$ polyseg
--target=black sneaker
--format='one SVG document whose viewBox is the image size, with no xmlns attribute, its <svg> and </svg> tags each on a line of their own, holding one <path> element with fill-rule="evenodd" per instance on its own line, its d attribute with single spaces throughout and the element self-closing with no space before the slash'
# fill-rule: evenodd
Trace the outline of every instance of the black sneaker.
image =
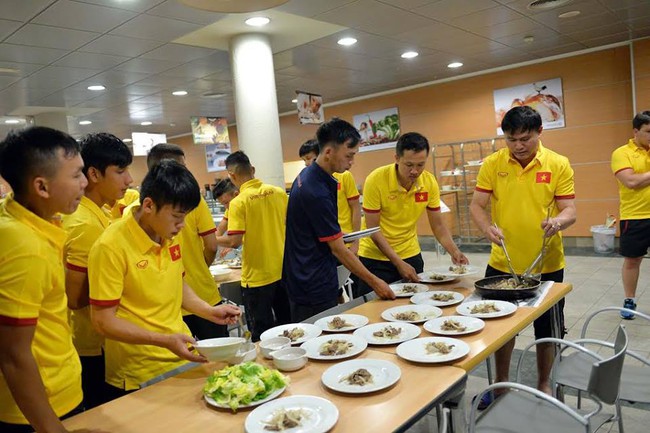
<svg viewBox="0 0 650 433">
<path fill-rule="evenodd" d="M 623 308 L 630 310 L 636 310 L 637 305 L 636 304 L 631 298 L 625 298 Z M 633 313 L 626 311 L 621 311 L 620 314 L 621 318 L 627 320 L 632 320 L 636 317 Z"/>
</svg>

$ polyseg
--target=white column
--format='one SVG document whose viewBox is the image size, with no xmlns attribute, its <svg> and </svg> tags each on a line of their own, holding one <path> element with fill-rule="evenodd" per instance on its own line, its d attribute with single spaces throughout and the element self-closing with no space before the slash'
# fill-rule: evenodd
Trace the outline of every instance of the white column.
<svg viewBox="0 0 650 433">
<path fill-rule="evenodd" d="M 269 37 L 263 34 L 242 34 L 232 38 L 230 42 L 230 55 L 235 96 L 235 106 L 237 133 L 239 148 L 248 155 L 256 169 L 256 177 L 267 183 L 285 188 L 283 165 L 283 159 L 272 53 Z"/>
</svg>

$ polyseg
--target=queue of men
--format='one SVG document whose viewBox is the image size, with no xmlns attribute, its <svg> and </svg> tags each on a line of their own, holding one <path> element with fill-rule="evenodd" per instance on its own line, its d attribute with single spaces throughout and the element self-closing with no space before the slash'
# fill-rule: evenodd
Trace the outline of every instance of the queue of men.
<svg viewBox="0 0 650 433">
<path fill-rule="evenodd" d="M 128 170 L 133 158 L 124 143 L 110 134 L 90 134 L 79 145 L 70 135 L 39 126 L 11 132 L 0 145 L 0 173 L 14 193 L 0 203 L 0 432 L 65 432 L 61 419 L 138 389 L 143 384 L 190 361 L 206 361 L 192 350 L 193 339 L 226 335 L 226 325 L 236 323 L 242 311 L 221 301 L 218 288 L 208 270 L 220 246 L 228 249 L 243 246 L 241 287 L 248 325 L 256 342 L 264 331 L 279 324 L 301 321 L 339 304 L 338 265 L 343 265 L 356 276 L 355 297 L 374 291 L 382 300 L 396 297 L 387 284 L 400 280 L 416 281 L 424 266 L 415 225 L 424 213 L 434 234 L 456 265 L 469 262 L 454 242 L 440 215 L 440 192 L 434 175 L 424 169 L 431 148 L 426 138 L 419 133 L 404 133 L 397 142 L 394 163 L 375 169 L 365 180 L 363 209 L 365 216 L 362 220 L 358 190 L 349 171 L 359 148 L 360 134 L 350 123 L 335 118 L 320 126 L 315 139 L 302 145 L 300 153 L 307 167 L 297 175 L 288 198 L 284 190 L 255 179 L 255 169 L 245 152 L 234 152 L 225 161 L 229 179 L 218 182 L 212 193 L 228 209 L 225 219 L 216 228 L 195 178 L 185 166 L 183 148 L 163 143 L 152 148 L 138 197 L 124 197 L 132 180 Z M 486 276 L 507 274 L 508 268 L 502 246 L 507 241 L 515 271 L 522 272 L 539 251 L 545 238 L 550 238 L 540 274 L 544 280 L 562 281 L 565 265 L 561 232 L 576 221 L 574 178 L 568 159 L 541 145 L 542 117 L 530 107 L 513 107 L 502 121 L 507 146 L 484 159 L 469 212 L 492 246 Z M 614 152 L 611 163 L 621 191 L 621 247 L 625 296 L 623 318 L 633 319 L 639 265 L 650 244 L 648 225 L 650 218 L 650 112 L 642 112 L 633 121 L 634 139 Z M 553 348 L 541 345 L 537 351 L 540 391 L 549 392 L 548 377 L 553 360 Z M 514 339 L 496 352 L 497 381 L 507 380 Z M 357 244 L 344 244 L 343 234 L 375 226 L 380 230 Z M 536 338 L 550 336 L 550 317 L 547 313 L 534 322 Z"/>
</svg>

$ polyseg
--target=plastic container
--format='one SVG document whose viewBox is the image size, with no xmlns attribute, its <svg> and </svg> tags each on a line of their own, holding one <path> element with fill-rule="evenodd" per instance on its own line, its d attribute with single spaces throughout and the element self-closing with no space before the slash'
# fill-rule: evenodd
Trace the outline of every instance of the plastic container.
<svg viewBox="0 0 650 433">
<path fill-rule="evenodd" d="M 604 225 L 597 225 L 595 226 L 591 226 L 590 230 L 592 234 L 593 238 L 594 249 L 596 253 L 610 253 L 614 251 L 616 227 L 608 228 Z"/>
</svg>

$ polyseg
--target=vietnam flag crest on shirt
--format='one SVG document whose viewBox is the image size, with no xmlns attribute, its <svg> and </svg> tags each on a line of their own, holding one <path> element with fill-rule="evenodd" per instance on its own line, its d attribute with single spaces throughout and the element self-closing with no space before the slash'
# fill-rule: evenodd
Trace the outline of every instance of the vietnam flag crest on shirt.
<svg viewBox="0 0 650 433">
<path fill-rule="evenodd" d="M 181 258 L 181 254 L 180 245 L 177 244 L 170 247 L 169 250 L 172 261 L 176 261 Z"/>
<path fill-rule="evenodd" d="M 551 172 L 537 172 L 536 175 L 536 183 L 550 183 L 551 181 Z"/>
<path fill-rule="evenodd" d="M 428 192 L 424 191 L 426 192 L 419 192 L 415 193 L 415 202 L 427 202 L 428 200 Z"/>
</svg>

